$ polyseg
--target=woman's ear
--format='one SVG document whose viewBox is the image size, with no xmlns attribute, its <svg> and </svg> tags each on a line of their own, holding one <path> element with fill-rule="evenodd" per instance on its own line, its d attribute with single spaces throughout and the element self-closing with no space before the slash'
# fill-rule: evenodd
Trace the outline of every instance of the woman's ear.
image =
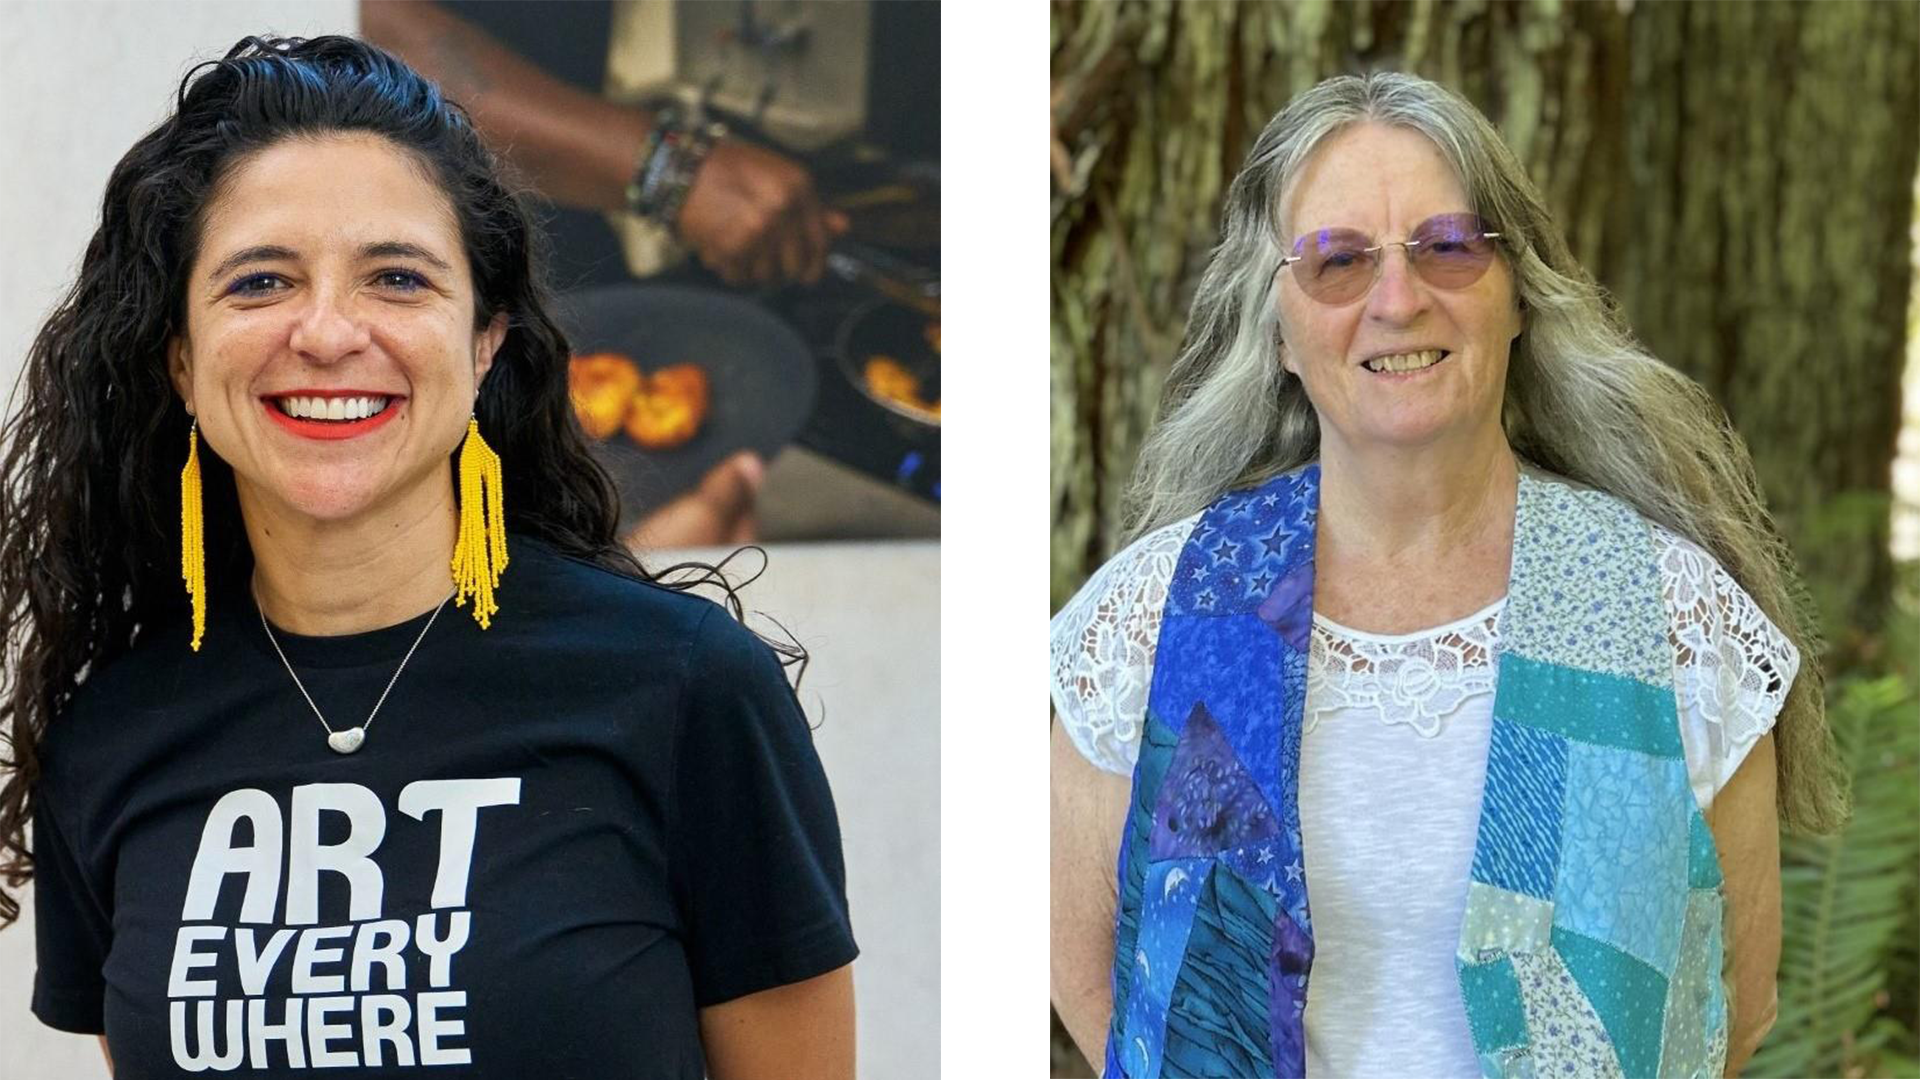
<svg viewBox="0 0 1920 1080">
<path fill-rule="evenodd" d="M 476 336 L 475 353 L 475 382 L 476 396 L 481 383 L 491 368 L 496 353 L 503 342 L 508 329 L 509 319 L 506 311 L 498 311 L 493 317 L 487 327 Z"/>
<path fill-rule="evenodd" d="M 1286 343 L 1286 333 L 1283 320 L 1280 313 L 1276 310 L 1272 328 L 1274 344 L 1281 364 L 1285 371 L 1298 377 L 1299 373 L 1295 367 L 1291 352 Z"/>
<path fill-rule="evenodd" d="M 176 336 L 170 339 L 167 347 L 169 376 L 177 393 L 189 415 L 195 415 L 192 389 L 191 358 L 183 338 Z"/>
</svg>

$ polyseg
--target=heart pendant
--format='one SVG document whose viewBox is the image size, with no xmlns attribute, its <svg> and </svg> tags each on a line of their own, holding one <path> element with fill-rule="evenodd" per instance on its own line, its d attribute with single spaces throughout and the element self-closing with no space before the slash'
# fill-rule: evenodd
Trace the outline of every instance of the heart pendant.
<svg viewBox="0 0 1920 1080">
<path fill-rule="evenodd" d="M 345 754 L 354 752 L 361 746 L 364 740 L 364 727 L 355 727 L 354 728 L 331 733 L 327 739 L 329 747 L 339 753 Z"/>
</svg>

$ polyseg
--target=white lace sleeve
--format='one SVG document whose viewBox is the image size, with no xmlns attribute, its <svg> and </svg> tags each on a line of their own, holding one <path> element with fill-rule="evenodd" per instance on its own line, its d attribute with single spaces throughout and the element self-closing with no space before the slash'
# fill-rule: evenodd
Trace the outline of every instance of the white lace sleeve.
<svg viewBox="0 0 1920 1080">
<path fill-rule="evenodd" d="M 1703 811 L 1734 773 L 1754 743 L 1771 728 L 1802 661 L 1795 645 L 1771 622 L 1757 604 L 1702 547 L 1658 525 L 1651 526 L 1658 547 L 1674 649 L 1676 694 L 1685 756 L 1692 788 Z"/>
<path fill-rule="evenodd" d="M 1100 567 L 1050 621 L 1051 695 L 1057 715 L 1080 753 L 1099 768 L 1130 776 L 1136 760 L 1164 602 L 1181 551 L 1199 513 L 1146 534 Z"/>
</svg>

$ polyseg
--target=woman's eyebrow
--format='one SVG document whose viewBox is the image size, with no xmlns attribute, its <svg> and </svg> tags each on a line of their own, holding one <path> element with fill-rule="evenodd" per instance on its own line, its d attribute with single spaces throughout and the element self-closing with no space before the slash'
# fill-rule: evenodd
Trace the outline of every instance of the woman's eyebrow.
<svg viewBox="0 0 1920 1080">
<path fill-rule="evenodd" d="M 293 249 L 279 245 L 264 244 L 250 246 L 233 252 L 219 262 L 206 277 L 210 283 L 216 282 L 232 270 L 247 263 L 259 261 L 296 261 L 301 257 Z M 409 242 L 389 240 L 366 243 L 357 252 L 359 259 L 390 258 L 411 258 L 424 262 L 445 273 L 452 273 L 452 268 L 447 262 L 426 248 Z"/>
<path fill-rule="evenodd" d="M 1302 236 L 1332 230 L 1346 228 L 1372 235 L 1368 231 L 1357 226 L 1336 224 L 1329 223 L 1314 229 L 1306 230 L 1295 235 Z M 1437 217 L 1453 216 L 1471 213 L 1467 210 L 1442 210 L 1423 217 L 1412 227 L 1416 229 Z"/>
</svg>

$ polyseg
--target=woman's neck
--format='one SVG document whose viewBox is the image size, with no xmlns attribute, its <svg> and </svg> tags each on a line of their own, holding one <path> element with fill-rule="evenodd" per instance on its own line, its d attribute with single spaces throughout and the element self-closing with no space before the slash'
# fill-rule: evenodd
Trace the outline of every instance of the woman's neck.
<svg viewBox="0 0 1920 1080">
<path fill-rule="evenodd" d="M 404 622 L 435 608 L 452 590 L 451 558 L 457 530 L 457 510 L 450 481 L 438 494 L 401 509 L 376 512 L 351 521 L 325 522 L 241 496 L 242 511 L 254 558 L 252 590 L 266 617 L 277 626 L 301 635 L 332 636 L 364 632 Z"/>
<path fill-rule="evenodd" d="M 1321 448 L 1321 511 L 1316 525 L 1320 555 L 1363 564 L 1430 563 L 1504 537 L 1513 522 L 1519 464 L 1503 433 L 1497 427 L 1488 435 L 1470 441 L 1411 448 L 1371 446 L 1362 448 L 1323 437 Z"/>
</svg>

